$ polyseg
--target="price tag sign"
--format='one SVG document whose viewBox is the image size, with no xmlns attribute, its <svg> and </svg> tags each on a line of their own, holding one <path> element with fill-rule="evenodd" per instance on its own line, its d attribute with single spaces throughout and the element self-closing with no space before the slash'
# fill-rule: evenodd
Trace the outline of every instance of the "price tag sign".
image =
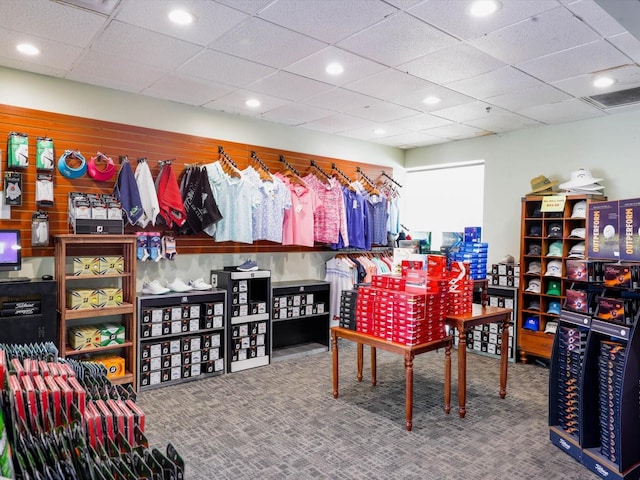
<svg viewBox="0 0 640 480">
<path fill-rule="evenodd" d="M 542 199 L 541 212 L 563 212 L 566 200 L 566 196 L 560 195 L 553 195 L 551 196 L 546 196 Z"/>
</svg>

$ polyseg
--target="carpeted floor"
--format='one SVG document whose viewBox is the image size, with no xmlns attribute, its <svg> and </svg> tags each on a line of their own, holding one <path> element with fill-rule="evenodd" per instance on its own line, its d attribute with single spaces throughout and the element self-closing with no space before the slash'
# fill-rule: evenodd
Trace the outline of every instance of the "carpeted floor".
<svg viewBox="0 0 640 480">
<path fill-rule="evenodd" d="M 272 363 L 268 366 L 139 393 L 138 402 L 147 415 L 147 435 L 152 445 L 163 450 L 168 442 L 173 443 L 186 462 L 186 479 L 266 480 L 271 479 L 495 479 L 560 479 L 583 480 L 599 478 L 549 442 L 547 420 L 547 393 L 548 369 L 536 365 L 510 364 L 506 399 L 498 398 L 499 364 L 495 359 L 468 354 L 467 387 L 467 416 L 462 420 L 457 413 L 457 362 L 453 354 L 452 412 L 448 416 L 443 413 L 443 352 L 437 351 L 418 356 L 414 364 L 414 408 L 412 433 L 404 430 L 404 370 L 402 357 L 378 350 L 378 386 L 371 387 L 368 364 L 365 360 L 365 379 L 359 384 L 355 378 L 355 345 L 349 342 L 340 341 L 340 397 L 332 398 L 331 352 Z M 365 359 L 370 357 L 365 346 Z"/>
</svg>

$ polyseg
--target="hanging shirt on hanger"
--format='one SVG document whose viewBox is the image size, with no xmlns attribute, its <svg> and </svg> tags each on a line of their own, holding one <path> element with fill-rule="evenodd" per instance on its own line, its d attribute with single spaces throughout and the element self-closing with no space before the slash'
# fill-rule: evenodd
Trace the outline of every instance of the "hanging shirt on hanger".
<svg viewBox="0 0 640 480">
<path fill-rule="evenodd" d="M 285 211 L 291 207 L 291 195 L 289 189 L 279 178 L 272 176 L 272 181 L 264 181 L 260 178 L 260 174 L 253 167 L 249 166 L 241 172 L 249 180 L 254 183 L 258 191 L 258 202 L 252 213 L 252 235 L 254 241 L 261 240 L 266 240 L 278 243 L 282 243 L 283 233 L 283 224 Z"/>
<path fill-rule="evenodd" d="M 283 245 L 296 245 L 313 247 L 314 243 L 314 213 L 322 204 L 316 193 L 306 185 L 293 183 L 283 176 L 276 174 L 285 184 L 289 189 L 291 196 L 291 208 L 285 211 L 283 223 Z"/>
<path fill-rule="evenodd" d="M 332 244 L 337 243 L 341 234 L 348 244 L 348 234 L 343 194 L 339 182 L 334 178 L 328 179 L 326 183 L 322 181 L 315 175 L 311 173 L 302 178 L 305 182 L 318 196 L 322 203 L 321 207 L 317 209 L 314 215 L 314 242 Z"/>
</svg>

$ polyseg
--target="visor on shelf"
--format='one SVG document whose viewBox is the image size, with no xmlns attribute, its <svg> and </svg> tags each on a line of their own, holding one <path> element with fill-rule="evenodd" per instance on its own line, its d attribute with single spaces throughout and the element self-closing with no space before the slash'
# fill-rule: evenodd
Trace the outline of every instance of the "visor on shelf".
<svg viewBox="0 0 640 480">
<path fill-rule="evenodd" d="M 87 168 L 88 175 L 97 181 L 105 182 L 110 180 L 114 176 L 116 169 L 114 162 L 111 158 L 99 152 L 95 157 L 91 157 L 88 163 Z"/>
<path fill-rule="evenodd" d="M 67 150 L 60 156 L 58 163 L 58 171 L 64 176 L 71 179 L 75 179 L 84 176 L 87 171 L 87 163 L 85 159 L 79 151 Z M 75 159 L 80 161 L 80 165 L 76 167 L 69 166 L 68 159 Z"/>
</svg>

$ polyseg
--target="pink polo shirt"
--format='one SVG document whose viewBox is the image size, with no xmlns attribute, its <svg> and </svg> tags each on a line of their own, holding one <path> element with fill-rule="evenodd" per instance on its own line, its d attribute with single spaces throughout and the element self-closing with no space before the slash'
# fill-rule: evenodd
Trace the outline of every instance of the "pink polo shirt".
<svg viewBox="0 0 640 480">
<path fill-rule="evenodd" d="M 323 205 L 316 192 L 306 186 L 291 183 L 287 177 L 278 175 L 283 181 L 291 193 L 291 208 L 285 211 L 283 222 L 283 245 L 296 245 L 313 247 L 314 243 L 314 212 Z"/>
</svg>

